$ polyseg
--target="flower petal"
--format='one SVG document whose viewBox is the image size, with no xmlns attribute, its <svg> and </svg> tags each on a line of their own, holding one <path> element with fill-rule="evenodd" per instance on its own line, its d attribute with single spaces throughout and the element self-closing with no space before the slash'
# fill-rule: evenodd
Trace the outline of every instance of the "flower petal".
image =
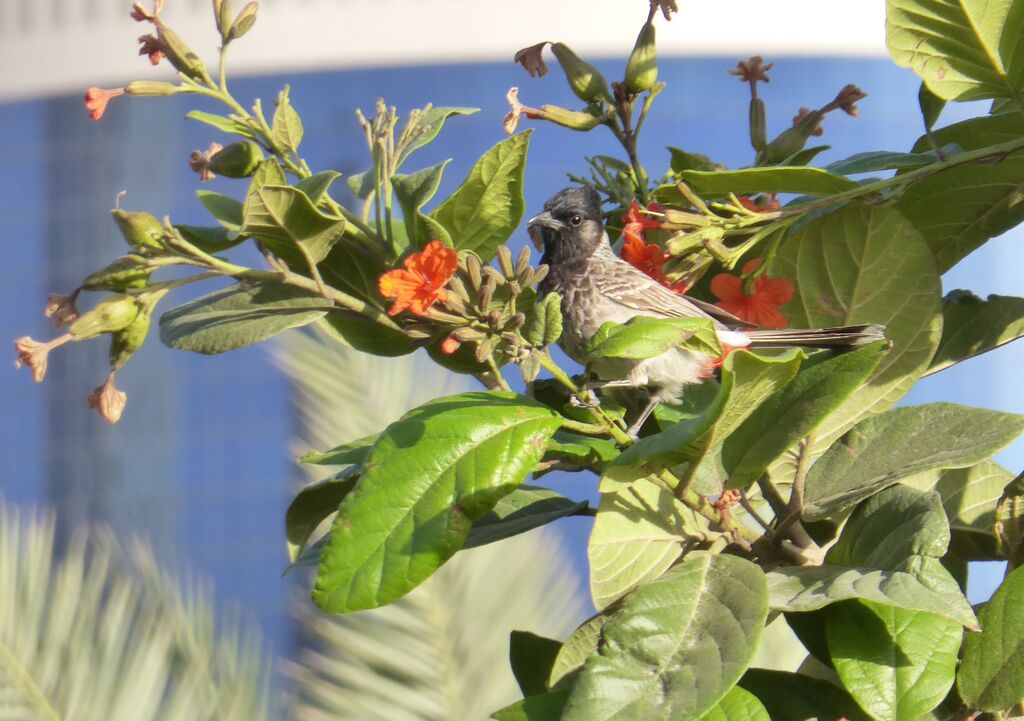
<svg viewBox="0 0 1024 721">
<path fill-rule="evenodd" d="M 745 304 L 747 297 L 743 292 L 741 278 L 725 273 L 719 273 L 712 278 L 710 286 L 711 292 L 722 301 L 738 304 Z M 719 307 L 724 307 L 720 302 Z"/>
</svg>

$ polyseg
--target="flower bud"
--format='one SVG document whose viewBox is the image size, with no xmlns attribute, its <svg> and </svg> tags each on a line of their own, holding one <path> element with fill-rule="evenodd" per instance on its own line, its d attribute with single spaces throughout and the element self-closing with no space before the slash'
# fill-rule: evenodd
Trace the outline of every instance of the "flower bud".
<svg viewBox="0 0 1024 721">
<path fill-rule="evenodd" d="M 474 354 L 477 361 L 483 364 L 491 354 L 494 347 L 494 340 L 488 338 L 478 343 Z"/>
<path fill-rule="evenodd" d="M 672 208 L 663 208 L 664 218 L 660 226 L 661 229 L 672 230 L 677 229 L 707 227 L 710 223 L 710 219 L 704 214 L 688 212 Z"/>
<path fill-rule="evenodd" d="M 767 144 L 766 133 L 765 104 L 760 98 L 751 98 L 749 105 L 749 130 L 751 145 L 757 151 L 762 151 Z"/>
<path fill-rule="evenodd" d="M 475 291 L 479 291 L 482 284 L 481 265 L 479 258 L 474 253 L 470 253 L 465 256 L 465 264 L 471 288 Z"/>
<path fill-rule="evenodd" d="M 567 79 L 572 90 L 580 99 L 589 102 L 603 99 L 610 103 L 613 102 L 607 83 L 597 68 L 578 57 L 571 48 L 562 43 L 553 43 L 551 48 L 566 74 Z"/>
<path fill-rule="evenodd" d="M 818 126 L 823 116 L 822 112 L 818 110 L 813 110 L 800 117 L 797 123 L 780 134 L 767 145 L 758 155 L 758 165 L 779 163 L 796 153 L 802 150 Z"/>
<path fill-rule="evenodd" d="M 482 271 L 487 280 L 492 280 L 496 286 L 502 286 L 506 284 L 506 279 L 504 275 L 496 269 L 490 266 L 483 266 Z"/>
<path fill-rule="evenodd" d="M 540 112 L 539 117 L 572 130 L 581 131 L 588 131 L 594 128 L 601 122 L 601 118 L 591 113 L 575 111 L 552 105 L 546 104 L 539 108 Z"/>
<path fill-rule="evenodd" d="M 257 2 L 249 2 L 242 10 L 235 19 L 231 27 L 228 35 L 228 39 L 233 40 L 238 39 L 248 33 L 256 22 L 257 14 L 259 7 Z"/>
<path fill-rule="evenodd" d="M 169 291 L 165 289 L 143 294 L 137 298 L 138 312 L 135 317 L 125 329 L 112 333 L 109 354 L 109 360 L 113 371 L 121 368 L 128 360 L 143 344 L 149 332 L 153 312 L 157 304 Z"/>
<path fill-rule="evenodd" d="M 451 335 L 450 335 L 441 343 L 441 351 L 446 355 L 452 355 L 458 350 L 461 345 L 461 341 Z"/>
<path fill-rule="evenodd" d="M 94 272 L 85 278 L 82 284 L 83 289 L 91 291 L 108 291 L 121 292 L 129 289 L 145 287 L 148 283 L 153 270 L 144 258 L 133 254 L 120 257 L 104 268 Z"/>
<path fill-rule="evenodd" d="M 86 313 L 70 324 L 69 330 L 76 340 L 81 340 L 94 337 L 106 333 L 114 333 L 126 329 L 135 319 L 139 315 L 140 306 L 135 297 L 123 294 L 115 294 L 99 302 L 93 309 Z"/>
<path fill-rule="evenodd" d="M 138 249 L 146 248 L 157 249 L 162 248 L 161 240 L 165 234 L 165 230 L 159 220 L 150 214 L 143 212 L 129 212 L 118 208 L 111 211 L 114 220 L 127 243 L 132 247 Z"/>
<path fill-rule="evenodd" d="M 466 325 L 457 329 L 451 333 L 451 336 L 461 341 L 480 341 L 486 338 L 486 334 L 479 330 Z"/>
<path fill-rule="evenodd" d="M 181 87 L 172 83 L 157 81 L 146 81 L 133 81 L 127 84 L 124 89 L 126 94 L 134 96 L 166 96 L 173 95 L 182 91 Z"/>
<path fill-rule="evenodd" d="M 205 65 L 197 55 L 169 28 L 161 20 L 157 19 L 154 22 L 157 28 L 158 37 L 162 50 L 171 64 L 180 72 L 193 79 L 202 79 L 208 76 Z"/>
<path fill-rule="evenodd" d="M 517 257 L 515 267 L 515 274 L 518 279 L 519 277 L 521 284 L 530 268 L 530 262 L 531 252 L 528 245 L 524 245 Z"/>
<path fill-rule="evenodd" d="M 496 253 L 500 268 L 506 279 L 513 277 L 515 273 L 513 263 L 511 252 L 507 246 L 498 246 Z"/>
<path fill-rule="evenodd" d="M 232 10 L 230 0 L 213 0 L 213 8 L 218 30 L 223 40 L 227 40 L 232 24 Z"/>
<path fill-rule="evenodd" d="M 627 62 L 625 77 L 627 87 L 634 93 L 638 93 L 651 89 L 657 80 L 658 73 L 655 40 L 655 26 L 651 21 L 643 26 L 638 36 L 633 50 Z"/>
<path fill-rule="evenodd" d="M 264 158 L 262 150 L 256 143 L 249 141 L 240 141 L 232 143 L 213 154 L 206 166 L 211 171 L 216 174 L 232 178 L 239 178 L 250 177 L 260 165 Z"/>
</svg>

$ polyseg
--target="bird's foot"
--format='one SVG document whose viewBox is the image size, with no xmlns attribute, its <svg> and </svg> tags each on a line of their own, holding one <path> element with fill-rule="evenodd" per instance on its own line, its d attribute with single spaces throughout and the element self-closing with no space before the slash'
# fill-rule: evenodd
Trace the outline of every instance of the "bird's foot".
<svg viewBox="0 0 1024 721">
<path fill-rule="evenodd" d="M 600 407 L 600 400 L 596 394 L 590 388 L 586 388 L 581 392 L 570 396 L 569 401 L 570 405 L 577 408 L 596 408 Z"/>
</svg>

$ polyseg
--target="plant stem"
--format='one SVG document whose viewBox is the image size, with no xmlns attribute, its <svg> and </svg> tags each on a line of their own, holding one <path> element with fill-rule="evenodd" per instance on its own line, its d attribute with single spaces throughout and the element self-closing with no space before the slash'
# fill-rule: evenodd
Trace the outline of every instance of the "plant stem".
<svg viewBox="0 0 1024 721">
<path fill-rule="evenodd" d="M 589 409 L 590 413 L 606 431 L 619 445 L 624 447 L 632 444 L 633 440 L 600 407 Z M 540 363 L 553 377 L 574 394 L 578 395 L 581 391 L 566 372 L 557 365 L 546 351 L 538 350 L 536 352 Z"/>
<path fill-rule="evenodd" d="M 511 391 L 512 389 L 504 378 L 498 366 L 493 357 L 493 353 L 487 355 L 486 361 L 489 368 L 494 376 L 499 388 L 504 391 Z"/>
</svg>

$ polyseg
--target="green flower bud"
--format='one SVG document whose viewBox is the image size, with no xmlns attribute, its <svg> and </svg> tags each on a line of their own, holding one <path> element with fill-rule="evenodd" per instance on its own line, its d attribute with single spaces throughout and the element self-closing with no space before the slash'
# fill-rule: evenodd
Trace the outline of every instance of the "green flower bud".
<svg viewBox="0 0 1024 721">
<path fill-rule="evenodd" d="M 749 106 L 749 130 L 751 145 L 757 151 L 761 151 L 765 149 L 767 143 L 766 134 L 765 106 L 763 101 L 759 98 L 751 98 Z"/>
<path fill-rule="evenodd" d="M 761 165 L 778 163 L 803 149 L 809 139 L 817 128 L 823 116 L 821 111 L 815 110 L 807 113 L 794 125 L 773 139 L 758 155 L 757 164 Z"/>
<path fill-rule="evenodd" d="M 81 285 L 83 289 L 91 291 L 108 291 L 121 292 L 129 289 L 145 287 L 148 283 L 153 270 L 142 256 L 132 254 L 120 257 L 104 268 L 96 271 L 87 276 Z"/>
<path fill-rule="evenodd" d="M 129 212 L 118 208 L 111 211 L 114 220 L 127 243 L 132 247 L 138 249 L 146 248 L 157 249 L 162 248 L 161 240 L 165 234 L 165 230 L 159 220 L 150 214 L 143 212 Z"/>
<path fill-rule="evenodd" d="M 76 340 L 82 340 L 94 337 L 105 333 L 114 333 L 126 329 L 135 319 L 139 312 L 140 307 L 135 297 L 123 294 L 115 294 L 97 303 L 94 308 L 80 317 L 69 325 L 69 331 Z"/>
<path fill-rule="evenodd" d="M 649 22 L 643 26 L 638 36 L 633 50 L 628 60 L 626 68 L 625 79 L 627 86 L 632 92 L 639 93 L 651 89 L 657 80 L 658 73 L 655 40 L 655 25 Z"/>
<path fill-rule="evenodd" d="M 216 174 L 232 178 L 242 178 L 251 176 L 259 166 L 264 158 L 262 150 L 256 143 L 249 141 L 240 141 L 232 143 L 213 154 L 206 166 L 209 170 Z"/>
<path fill-rule="evenodd" d="M 137 301 L 138 312 L 135 317 L 124 329 L 112 333 L 109 354 L 109 360 L 113 370 L 119 370 L 128 360 L 144 343 L 150 328 L 153 312 L 158 302 L 168 291 L 163 290 L 138 296 Z"/>
<path fill-rule="evenodd" d="M 550 47 L 566 74 L 570 87 L 579 98 L 587 102 L 603 99 L 611 103 L 613 100 L 607 83 L 597 68 L 578 57 L 571 48 L 562 43 L 555 43 Z"/>
<path fill-rule="evenodd" d="M 542 113 L 542 118 L 567 128 L 578 131 L 588 131 L 597 126 L 601 120 L 598 116 L 585 112 L 574 111 L 551 105 L 543 105 L 540 109 Z"/>
<path fill-rule="evenodd" d="M 167 96 L 175 94 L 182 91 L 181 87 L 172 83 L 157 81 L 133 81 L 124 87 L 125 91 L 128 95 L 139 96 Z"/>
<path fill-rule="evenodd" d="M 234 40 L 243 36 L 250 31 L 255 23 L 259 7 L 257 2 L 249 2 L 236 17 L 228 35 L 229 40 Z"/>
<path fill-rule="evenodd" d="M 230 0 L 213 0 L 213 8 L 218 30 L 223 40 L 227 40 L 229 35 L 232 23 L 232 9 Z"/>
<path fill-rule="evenodd" d="M 169 28 L 160 19 L 154 20 L 162 49 L 165 53 L 169 62 L 180 72 L 193 79 L 202 79 L 208 77 L 205 65 L 197 55 Z"/>
</svg>

